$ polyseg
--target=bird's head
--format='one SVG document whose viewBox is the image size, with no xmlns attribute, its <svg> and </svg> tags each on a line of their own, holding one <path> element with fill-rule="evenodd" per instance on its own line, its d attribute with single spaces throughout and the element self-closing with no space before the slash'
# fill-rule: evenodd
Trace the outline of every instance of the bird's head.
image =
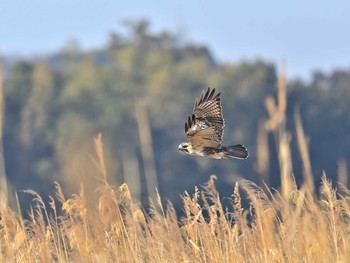
<svg viewBox="0 0 350 263">
<path fill-rule="evenodd" d="M 187 154 L 191 154 L 192 150 L 192 148 L 191 144 L 187 142 L 185 142 L 181 143 L 178 147 L 178 150 L 183 152 Z"/>
</svg>

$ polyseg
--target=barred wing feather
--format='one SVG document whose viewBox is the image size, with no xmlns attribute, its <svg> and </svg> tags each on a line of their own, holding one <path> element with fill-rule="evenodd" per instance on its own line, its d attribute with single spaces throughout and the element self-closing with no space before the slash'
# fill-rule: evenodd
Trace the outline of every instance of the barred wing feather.
<svg viewBox="0 0 350 263">
<path fill-rule="evenodd" d="M 222 140 L 224 128 L 224 122 L 220 98 L 220 93 L 214 96 L 215 92 L 215 89 L 211 90 L 209 87 L 206 93 L 202 92 L 200 98 L 197 98 L 195 102 L 192 116 L 188 118 L 188 120 L 185 126 L 185 132 L 193 147 L 208 147 L 221 148 L 222 144 Z"/>
</svg>

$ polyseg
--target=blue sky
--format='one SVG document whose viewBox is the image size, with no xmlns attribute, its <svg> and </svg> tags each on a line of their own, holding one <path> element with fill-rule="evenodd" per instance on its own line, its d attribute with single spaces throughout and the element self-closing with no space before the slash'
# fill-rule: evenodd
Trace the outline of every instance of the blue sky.
<svg viewBox="0 0 350 263">
<path fill-rule="evenodd" d="M 145 18 L 150 20 L 153 31 L 168 30 L 176 32 L 182 32 L 184 38 L 190 41 L 208 45 L 217 60 L 235 62 L 245 59 L 252 59 L 261 58 L 278 63 L 282 57 L 286 59 L 288 75 L 292 77 L 297 76 L 308 78 L 313 70 L 318 69 L 329 71 L 334 68 L 341 68 L 350 69 L 350 1 L 276 1 L 201 1 L 197 0 L 187 1 L 109 1 L 102 0 L 97 1 L 58 0 L 2 1 L 0 3 L 0 54 L 38 55 L 58 50 L 70 39 L 77 39 L 83 48 L 91 48 L 98 47 L 106 43 L 109 32 L 121 30 L 121 22 L 126 19 L 135 19 Z"/>
</svg>

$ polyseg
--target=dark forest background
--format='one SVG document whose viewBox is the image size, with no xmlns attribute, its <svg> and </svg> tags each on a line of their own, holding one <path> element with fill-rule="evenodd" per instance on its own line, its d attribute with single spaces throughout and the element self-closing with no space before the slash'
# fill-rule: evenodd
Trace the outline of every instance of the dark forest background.
<svg viewBox="0 0 350 263">
<path fill-rule="evenodd" d="M 267 133 L 268 150 L 268 163 L 262 179 L 257 160 L 257 145 L 259 130 L 268 116 L 265 105 L 270 97 L 276 97 L 279 70 L 279 66 L 271 62 L 262 60 L 225 63 L 217 61 L 206 46 L 196 43 L 184 43 L 179 36 L 171 32 L 151 33 L 148 21 L 141 21 L 127 24 L 128 34 L 111 33 L 105 46 L 95 50 L 81 50 L 77 42 L 71 41 L 57 53 L 36 58 L 14 60 L 9 57 L 4 57 L 5 69 L 4 96 L 5 100 L 4 151 L 7 177 L 12 188 L 17 190 L 31 188 L 46 196 L 53 192 L 53 181 L 58 181 L 68 193 L 75 192 L 83 183 L 87 194 L 95 188 L 98 171 L 94 161 L 95 157 L 93 138 L 102 133 L 109 180 L 117 186 L 126 181 L 135 197 L 146 202 L 156 186 L 164 200 L 168 199 L 177 204 L 181 201 L 179 195 L 185 191 L 192 192 L 195 185 L 202 184 L 212 173 L 218 177 L 217 186 L 222 196 L 230 196 L 233 190 L 234 182 L 241 177 L 260 183 L 264 181 L 277 189 L 280 184 L 280 174 L 275 142 L 273 133 Z M 350 157 L 350 116 L 349 112 L 350 96 L 350 69 L 337 69 L 330 73 L 314 72 L 310 80 L 292 79 L 287 80 L 287 119 L 286 126 L 290 133 L 290 141 L 294 176 L 299 184 L 302 179 L 302 164 L 295 135 L 294 112 L 298 108 L 308 140 L 312 173 L 318 186 L 323 169 L 336 182 L 339 162 L 346 162 Z M 201 91 L 210 86 L 222 93 L 223 111 L 226 123 L 224 138 L 224 144 L 242 143 L 250 150 L 250 156 L 246 161 L 232 160 L 215 160 L 186 156 L 177 151 L 178 143 L 187 140 L 184 133 L 184 123 Z"/>
</svg>

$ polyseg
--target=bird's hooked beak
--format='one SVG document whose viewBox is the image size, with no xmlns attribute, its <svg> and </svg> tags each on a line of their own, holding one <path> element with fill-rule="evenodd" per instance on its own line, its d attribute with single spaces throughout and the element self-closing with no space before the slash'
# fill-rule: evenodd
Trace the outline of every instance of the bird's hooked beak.
<svg viewBox="0 0 350 263">
<path fill-rule="evenodd" d="M 186 143 L 182 143 L 178 146 L 178 150 L 183 152 L 188 153 L 188 144 Z"/>
</svg>

